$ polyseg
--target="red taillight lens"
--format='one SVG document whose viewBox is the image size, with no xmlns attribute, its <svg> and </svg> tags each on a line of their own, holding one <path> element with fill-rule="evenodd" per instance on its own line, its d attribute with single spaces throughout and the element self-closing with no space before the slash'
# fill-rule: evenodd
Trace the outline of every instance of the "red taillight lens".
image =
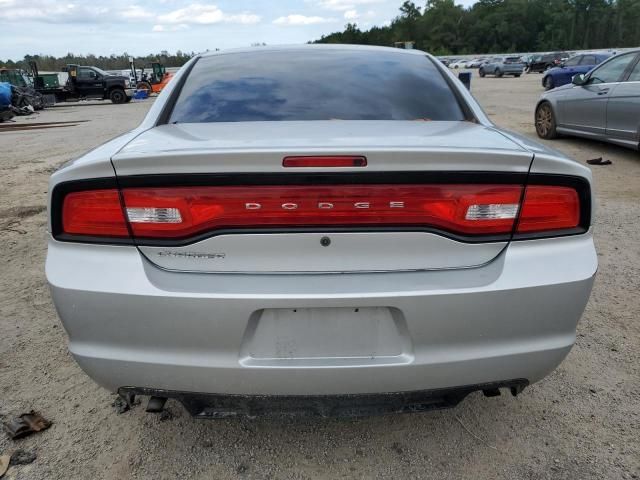
<svg viewBox="0 0 640 480">
<path fill-rule="evenodd" d="M 65 197 L 62 208 L 62 233 L 76 235 L 103 237 L 125 238 L 129 236 L 127 227 L 118 192 L 116 189 L 107 189 L 103 190 L 92 190 L 68 193 Z"/>
<path fill-rule="evenodd" d="M 155 238 L 184 238 L 211 231 L 232 228 L 318 227 L 327 226 L 350 227 L 376 227 L 397 226 L 428 227 L 466 235 L 511 234 L 523 187 L 498 185 L 333 185 L 328 186 L 265 186 L 130 188 L 123 191 L 125 205 L 133 233 L 136 237 Z"/>
<path fill-rule="evenodd" d="M 123 189 L 124 211 L 118 190 L 114 188 L 70 192 L 61 199 L 61 214 L 54 218 L 54 235 L 64 234 L 66 238 L 129 239 L 129 230 L 138 239 L 182 240 L 227 229 L 247 229 L 329 227 L 345 228 L 366 227 L 376 228 L 403 227 L 438 230 L 461 236 L 490 236 L 508 239 L 518 218 L 516 233 L 528 238 L 533 235 L 575 230 L 582 225 L 580 196 L 576 188 L 565 186 L 529 185 L 523 194 L 521 185 L 481 184 L 368 184 L 352 185 L 339 185 L 144 187 Z"/>
<path fill-rule="evenodd" d="M 362 156 L 292 156 L 283 158 L 283 167 L 362 167 L 367 166 L 367 159 Z"/>
<path fill-rule="evenodd" d="M 534 185 L 526 187 L 524 202 L 517 229 L 518 233 L 542 232 L 546 231 L 572 229 L 579 226 L 580 220 L 580 204 L 578 194 L 575 189 L 569 187 Z"/>
</svg>

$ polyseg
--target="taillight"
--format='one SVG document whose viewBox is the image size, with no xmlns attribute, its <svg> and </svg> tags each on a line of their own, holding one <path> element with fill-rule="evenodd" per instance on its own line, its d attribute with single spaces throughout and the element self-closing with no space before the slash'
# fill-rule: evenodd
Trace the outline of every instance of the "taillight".
<svg viewBox="0 0 640 480">
<path fill-rule="evenodd" d="M 381 227 L 400 226 L 430 228 L 466 235 L 508 234 L 512 231 L 523 187 L 498 185 L 332 185 L 328 186 L 265 186 L 134 188 L 124 189 L 123 193 L 126 210 L 134 237 L 146 238 L 186 238 L 217 230 L 244 228 L 299 228 L 333 226 L 338 227 Z"/>
<path fill-rule="evenodd" d="M 564 182 L 563 186 L 534 184 L 526 187 L 514 184 L 374 184 L 278 185 L 143 187 L 105 188 L 63 192 L 53 190 L 53 234 L 58 239 L 72 241 L 115 242 L 131 242 L 130 233 L 143 245 L 145 241 L 180 242 L 191 241 L 202 236 L 231 231 L 290 231 L 313 228 L 365 229 L 404 229 L 440 232 L 471 241 L 507 240 L 515 233 L 516 239 L 584 232 L 589 224 L 589 202 L 588 185 Z"/>
<path fill-rule="evenodd" d="M 577 191 L 574 188 L 559 186 L 531 185 L 526 188 L 524 201 L 517 228 L 518 233 L 540 232 L 571 229 L 580 226 L 580 203 Z"/>
<path fill-rule="evenodd" d="M 117 189 L 105 189 L 103 190 L 92 190 L 68 193 L 64 198 L 62 209 L 62 233 L 73 235 L 79 235 L 93 237 L 104 237 L 125 238 L 129 236 L 127 226 Z"/>
</svg>

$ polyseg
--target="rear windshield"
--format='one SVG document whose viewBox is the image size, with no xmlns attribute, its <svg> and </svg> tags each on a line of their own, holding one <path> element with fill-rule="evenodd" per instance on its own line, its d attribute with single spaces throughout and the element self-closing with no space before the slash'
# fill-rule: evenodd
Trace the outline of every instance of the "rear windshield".
<svg viewBox="0 0 640 480">
<path fill-rule="evenodd" d="M 464 120 L 464 114 L 453 92 L 433 62 L 426 56 L 395 52 L 352 50 L 308 50 L 303 49 L 215 55 L 199 59 L 189 74 L 168 122 L 175 123 L 323 120 Z"/>
</svg>

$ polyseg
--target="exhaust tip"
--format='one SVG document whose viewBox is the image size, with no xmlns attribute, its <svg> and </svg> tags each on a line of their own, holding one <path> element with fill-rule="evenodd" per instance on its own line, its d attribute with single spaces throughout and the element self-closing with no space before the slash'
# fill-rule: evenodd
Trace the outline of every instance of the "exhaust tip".
<svg viewBox="0 0 640 480">
<path fill-rule="evenodd" d="M 486 389 L 482 390 L 485 397 L 496 397 L 501 395 L 499 388 L 494 388 L 492 389 Z"/>
<path fill-rule="evenodd" d="M 166 397 L 151 396 L 149 399 L 146 410 L 146 412 L 151 413 L 158 413 L 162 412 L 167 401 Z"/>
</svg>

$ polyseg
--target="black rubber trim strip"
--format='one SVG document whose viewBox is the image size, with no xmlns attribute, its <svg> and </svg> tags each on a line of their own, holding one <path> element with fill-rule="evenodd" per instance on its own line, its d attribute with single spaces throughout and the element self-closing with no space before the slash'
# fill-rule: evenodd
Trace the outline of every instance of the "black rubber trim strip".
<svg viewBox="0 0 640 480">
<path fill-rule="evenodd" d="M 447 68 L 439 60 L 426 57 L 432 62 L 443 78 L 453 93 L 465 117 L 465 120 L 479 124 L 480 122 L 473 112 L 473 111 L 460 92 L 459 85 L 456 85 L 446 71 Z"/>
<path fill-rule="evenodd" d="M 440 172 L 432 171 L 401 171 L 379 172 L 365 171 L 349 172 L 299 172 L 270 173 L 165 174 L 121 176 L 117 177 L 122 188 L 135 187 L 146 187 L 211 186 L 262 186 L 269 185 L 284 186 L 298 185 L 369 184 L 516 184 L 523 185 L 528 173 L 506 172 L 472 171 L 444 171 Z"/>
<path fill-rule="evenodd" d="M 168 123 L 178 98 L 191 71 L 201 57 L 197 56 L 188 66 L 171 92 L 170 96 L 166 101 L 160 114 L 156 122 L 155 126 L 163 125 Z"/>
<path fill-rule="evenodd" d="M 334 417 L 360 417 L 385 414 L 421 412 L 455 407 L 472 392 L 483 391 L 487 397 L 499 395 L 499 389 L 508 388 L 514 397 L 522 392 L 530 383 L 526 378 L 429 390 L 367 394 L 317 395 L 259 395 L 215 394 L 175 391 L 141 387 L 122 387 L 118 389 L 119 395 L 131 401 L 135 399 L 135 395 L 153 396 L 163 398 L 170 398 L 180 401 L 188 412 L 193 416 L 200 419 L 217 419 L 240 415 L 249 416 L 271 416 L 284 415 Z"/>
<path fill-rule="evenodd" d="M 313 233 L 360 232 L 418 232 L 433 233 L 465 243 L 486 243 L 574 235 L 586 232 L 590 226 L 591 200 L 589 185 L 585 179 L 573 176 L 498 172 L 356 172 L 260 173 L 184 174 L 139 175 L 114 178 L 64 182 L 55 187 L 52 196 L 52 232 L 55 239 L 62 241 L 89 243 L 176 247 L 192 244 L 214 236 L 235 234 Z M 322 226 L 306 228 L 277 227 L 259 228 L 224 228 L 181 239 L 148 239 L 137 237 L 135 243 L 132 238 L 94 237 L 65 234 L 62 230 L 62 203 L 65 195 L 74 191 L 109 188 L 210 186 L 304 185 L 365 184 L 510 184 L 527 185 L 563 185 L 575 187 L 580 195 L 581 209 L 580 228 L 541 233 L 466 236 L 428 227 L 411 225 L 382 227 L 378 226 Z"/>
</svg>

